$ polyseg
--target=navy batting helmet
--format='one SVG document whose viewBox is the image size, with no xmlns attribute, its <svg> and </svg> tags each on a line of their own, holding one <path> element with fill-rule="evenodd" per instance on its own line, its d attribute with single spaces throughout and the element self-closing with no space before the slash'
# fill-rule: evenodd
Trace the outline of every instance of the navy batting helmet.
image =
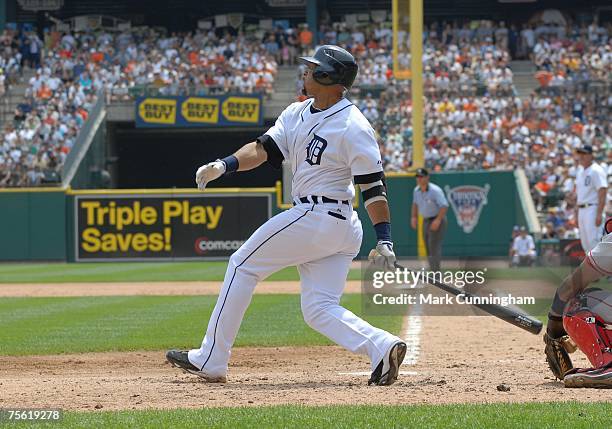
<svg viewBox="0 0 612 429">
<path fill-rule="evenodd" d="M 338 84 L 342 85 L 347 89 L 351 87 L 354 81 L 358 71 L 358 66 L 353 56 L 349 52 L 342 48 L 334 45 L 323 45 L 316 50 L 314 56 L 310 57 L 300 57 L 300 60 L 317 65 L 313 71 L 313 79 L 318 83 L 326 86 Z"/>
</svg>

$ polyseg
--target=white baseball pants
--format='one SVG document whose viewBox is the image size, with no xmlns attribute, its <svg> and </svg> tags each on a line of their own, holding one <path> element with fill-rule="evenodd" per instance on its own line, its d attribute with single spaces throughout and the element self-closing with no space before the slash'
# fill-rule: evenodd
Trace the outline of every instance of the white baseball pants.
<svg viewBox="0 0 612 429">
<path fill-rule="evenodd" d="M 595 224 L 595 220 L 597 212 L 597 206 L 595 205 L 583 208 L 579 208 L 578 217 L 578 224 L 581 243 L 584 252 L 587 253 L 597 245 L 603 236 L 603 219 L 601 225 L 597 226 Z"/>
<path fill-rule="evenodd" d="M 226 375 L 232 347 L 244 315 L 258 281 L 285 267 L 297 265 L 301 280 L 301 308 L 306 324 L 350 351 L 369 355 L 373 371 L 386 352 L 398 338 L 383 330 L 374 327 L 339 305 L 351 261 L 359 251 L 362 237 L 362 228 L 356 213 L 346 204 L 309 204 L 298 205 L 273 217 L 259 228 L 230 258 L 223 284 L 200 349 L 189 350 L 188 356 L 191 363 L 208 374 L 214 376 Z M 332 216 L 329 211 L 346 219 Z"/>
</svg>

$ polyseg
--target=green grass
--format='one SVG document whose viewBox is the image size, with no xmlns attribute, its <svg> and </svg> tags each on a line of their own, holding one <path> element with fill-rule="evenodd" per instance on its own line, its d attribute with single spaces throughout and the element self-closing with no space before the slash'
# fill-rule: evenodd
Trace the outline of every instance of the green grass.
<svg viewBox="0 0 612 429">
<path fill-rule="evenodd" d="M 485 277 L 487 280 L 492 279 L 520 280 L 540 280 L 558 284 L 574 269 L 571 267 L 518 267 L 514 268 L 488 268 Z"/>
<path fill-rule="evenodd" d="M 82 282 L 143 282 L 166 281 L 222 281 L 225 274 L 227 261 L 199 261 L 197 262 L 141 262 L 97 263 L 14 263 L 0 264 L 0 283 L 59 283 Z M 543 281 L 558 283 L 572 270 L 568 267 L 536 267 L 532 268 L 489 268 L 485 276 L 486 280 L 493 279 L 526 280 Z M 270 276 L 267 280 L 278 281 L 299 280 L 298 273 L 295 267 L 288 267 Z M 360 280 L 360 269 L 351 269 L 348 278 L 352 280 Z"/>
<path fill-rule="evenodd" d="M 558 428 L 565 427 L 575 429 L 609 427 L 612 404 L 602 402 L 594 403 L 560 402 L 560 403 L 515 404 L 476 404 L 396 406 L 342 406 L 310 407 L 295 405 L 267 407 L 246 407 L 203 409 L 190 409 L 106 412 L 70 412 L 65 414 L 60 426 L 69 428 L 94 427 L 150 428 L 170 427 L 191 428 L 238 428 L 242 427 L 293 428 L 332 427 L 337 428 L 390 427 L 439 428 Z M 53 424 L 31 424 L 32 427 L 58 427 Z M 28 426 L 20 423 L 17 427 Z"/>
<path fill-rule="evenodd" d="M 545 324 L 547 323 L 548 317 L 547 317 L 550 307 L 552 303 L 552 299 L 536 299 L 535 305 L 527 305 L 521 306 L 527 313 L 543 322 Z"/>
<path fill-rule="evenodd" d="M 216 301 L 216 296 L 126 296 L 116 297 L 0 298 L 0 355 L 50 354 L 101 351 L 157 350 L 175 347 L 195 347 L 201 342 L 209 318 Z M 236 346 L 278 346 L 331 344 L 328 340 L 308 327 L 303 320 L 300 308 L 300 296 L 296 294 L 280 294 L 276 295 L 255 295 L 247 312 L 236 342 Z M 365 318 L 375 325 L 395 333 L 399 332 L 401 325 L 401 316 L 374 316 Z M 346 294 L 341 303 L 358 315 L 361 311 L 360 294 Z"/>
<path fill-rule="evenodd" d="M 226 261 L 204 261 L 202 262 L 140 262 L 102 263 L 44 263 L 0 264 L 0 283 L 59 283 L 82 282 L 143 282 L 166 281 L 223 281 L 227 265 Z M 296 267 L 288 267 L 270 276 L 267 280 L 280 281 L 299 280 Z M 351 270 L 349 279 L 359 280 L 359 270 Z"/>
</svg>

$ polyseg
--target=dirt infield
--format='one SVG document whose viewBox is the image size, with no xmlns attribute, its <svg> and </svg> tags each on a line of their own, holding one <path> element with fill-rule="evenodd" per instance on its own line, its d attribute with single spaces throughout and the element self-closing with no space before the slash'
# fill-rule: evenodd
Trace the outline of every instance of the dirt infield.
<svg viewBox="0 0 612 429">
<path fill-rule="evenodd" d="M 0 284 L 0 297 L 43 297 L 66 296 L 129 296 L 133 295 L 150 296 L 156 295 L 160 296 L 167 295 L 215 295 L 219 293 L 221 282 L 215 281 L 203 281 L 201 282 L 142 282 L 120 283 L 79 283 L 35 284 Z M 259 294 L 300 293 L 299 281 L 269 281 L 259 283 L 255 292 Z M 360 292 L 360 281 L 347 282 L 346 293 Z"/>
<path fill-rule="evenodd" d="M 541 336 L 534 336 L 492 317 L 449 317 L 412 316 L 406 319 L 401 335 L 409 345 L 399 381 L 390 388 L 367 386 L 370 368 L 366 357 L 354 355 L 337 347 L 236 348 L 233 353 L 227 385 L 208 384 L 165 363 L 164 352 L 94 353 L 66 355 L 16 357 L 0 356 L 0 408 L 17 407 L 55 407 L 70 410 L 158 409 L 286 404 L 403 404 L 521 402 L 568 400 L 587 401 L 612 400 L 612 391 L 578 390 L 565 389 L 561 383 L 554 380 L 545 363 Z M 160 283 L 112 283 L 48 285 L 0 285 L 0 296 L 52 296 L 217 294 L 219 282 Z M 499 281 L 498 286 L 517 292 L 549 296 L 555 285 L 540 286 L 536 294 L 529 282 Z M 299 293 L 299 282 L 266 282 L 259 285 L 256 293 Z M 359 292 L 360 282 L 348 282 L 347 292 Z M 586 360 L 579 352 L 573 355 L 577 365 L 587 366 Z M 497 391 L 501 383 L 511 388 L 508 392 Z"/>
<path fill-rule="evenodd" d="M 236 348 L 232 357 L 228 383 L 222 385 L 205 383 L 166 364 L 163 352 L 97 353 L 73 355 L 18 357 L 0 357 L 0 407 L 58 407 L 69 410 L 171 408 L 267 405 L 278 404 L 395 404 L 519 402 L 570 400 L 585 401 L 612 400 L 612 391 L 565 389 L 560 382 L 554 381 L 544 362 L 541 337 L 531 335 L 491 317 L 423 317 L 419 321 L 422 327 L 416 330 L 406 325 L 409 337 L 409 352 L 399 381 L 391 388 L 366 386 L 370 367 L 366 358 L 353 355 L 337 347 Z M 507 392 L 498 391 L 497 386 L 503 383 L 511 389 Z M 585 366 L 586 360 L 579 357 L 577 364 Z"/>
<path fill-rule="evenodd" d="M 97 283 L 51 283 L 47 284 L 13 283 L 0 283 L 0 297 L 37 297 L 104 296 L 161 295 L 215 295 L 219 293 L 221 282 L 213 281 L 202 281 L 200 282 L 163 282 Z M 487 282 L 488 288 L 504 291 L 509 291 L 516 295 L 524 295 L 533 296 L 537 298 L 544 297 L 548 298 L 553 296 L 556 286 L 548 283 L 538 282 L 535 288 L 532 282 L 493 279 Z M 289 294 L 300 293 L 300 281 L 265 281 L 258 283 L 255 294 Z M 347 281 L 344 293 L 361 293 L 361 281 Z"/>
</svg>

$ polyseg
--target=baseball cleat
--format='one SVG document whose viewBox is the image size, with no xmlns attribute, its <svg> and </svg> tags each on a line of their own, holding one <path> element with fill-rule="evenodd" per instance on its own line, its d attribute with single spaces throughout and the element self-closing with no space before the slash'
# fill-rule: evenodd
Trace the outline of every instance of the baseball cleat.
<svg viewBox="0 0 612 429">
<path fill-rule="evenodd" d="M 392 384 L 397 380 L 400 366 L 405 356 L 407 349 L 406 343 L 402 341 L 398 341 L 390 348 L 374 371 L 373 371 L 367 385 L 375 384 L 381 386 L 388 386 Z"/>
<path fill-rule="evenodd" d="M 607 368 L 587 369 L 579 369 L 565 375 L 564 380 L 565 387 L 570 388 L 612 388 L 612 366 Z"/>
<path fill-rule="evenodd" d="M 191 363 L 188 358 L 188 351 L 173 350 L 169 350 L 166 354 L 166 358 L 169 363 L 173 366 L 181 369 L 186 372 L 197 376 L 211 383 L 226 383 L 226 376 L 212 376 L 202 371 L 192 364 Z"/>
</svg>

